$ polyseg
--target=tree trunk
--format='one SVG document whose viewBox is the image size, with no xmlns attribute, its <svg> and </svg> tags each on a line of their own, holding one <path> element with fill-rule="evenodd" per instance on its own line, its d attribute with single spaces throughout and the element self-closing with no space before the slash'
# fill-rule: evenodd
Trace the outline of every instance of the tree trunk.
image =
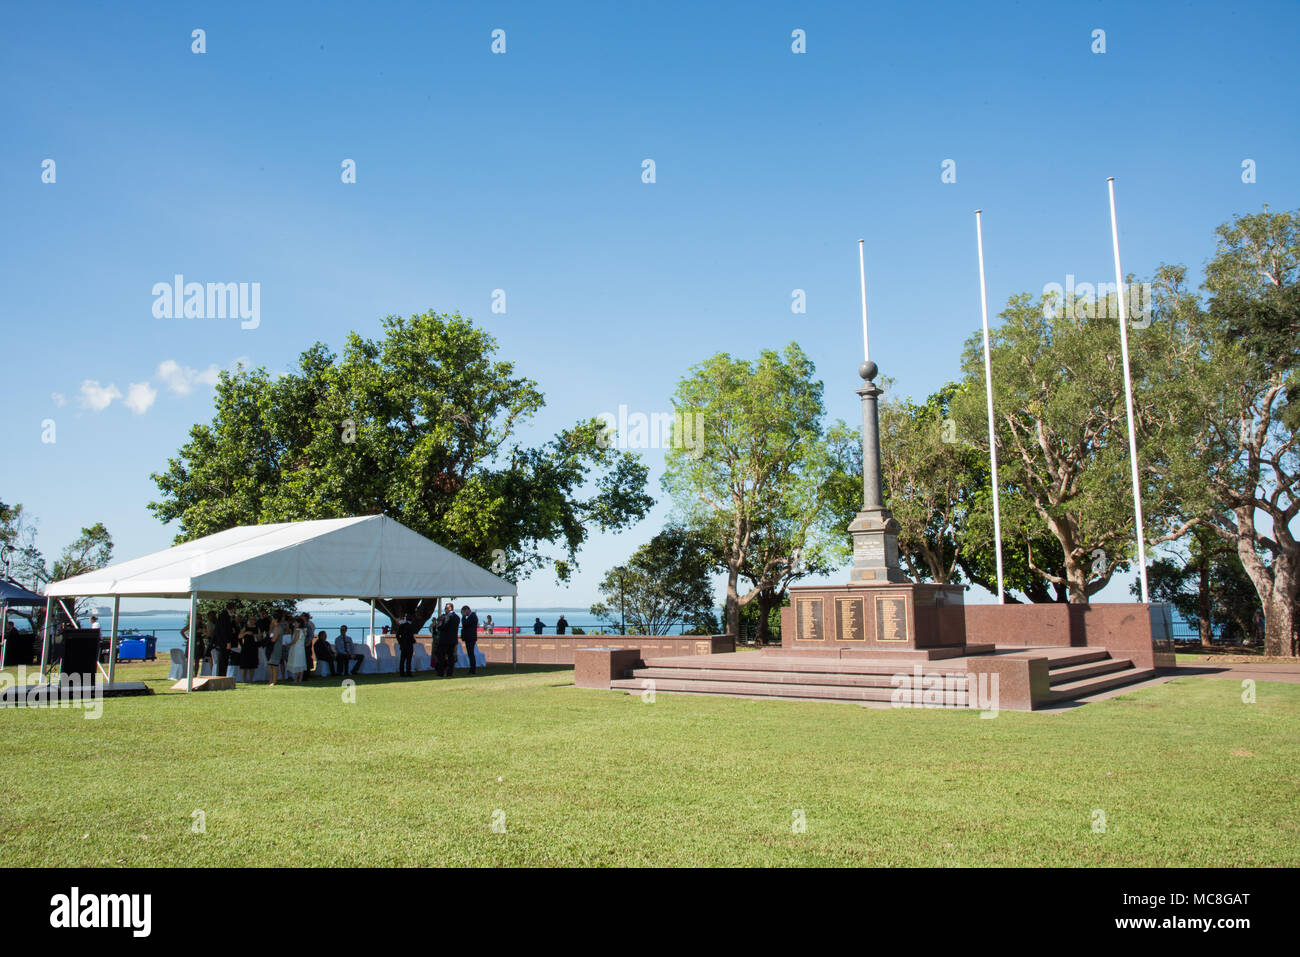
<svg viewBox="0 0 1300 957">
<path fill-rule="evenodd" d="M 1271 656 L 1295 656 L 1296 599 L 1300 578 L 1296 568 L 1300 563 L 1300 550 L 1288 549 L 1276 555 L 1271 565 L 1265 565 L 1256 553 L 1254 545 L 1256 536 L 1252 506 L 1235 509 L 1237 550 L 1244 570 L 1254 586 L 1261 603 L 1265 619 L 1264 652 Z"/>
<path fill-rule="evenodd" d="M 729 564 L 726 594 L 725 612 L 726 622 L 726 632 L 739 642 L 741 638 L 740 631 L 740 608 L 737 587 L 739 575 L 739 567 L 735 564 Z"/>
<path fill-rule="evenodd" d="M 1265 605 L 1265 654 L 1272 656 L 1294 656 L 1295 602 L 1283 596 L 1275 588 L 1274 599 Z"/>
<path fill-rule="evenodd" d="M 1198 590 L 1199 626 L 1199 637 L 1202 648 L 1207 648 L 1213 643 L 1213 634 L 1211 618 L 1211 601 L 1209 577 L 1209 559 L 1203 549 L 1200 557 Z"/>
<path fill-rule="evenodd" d="M 775 592 L 769 589 L 763 589 L 757 596 L 758 609 L 759 617 L 756 636 L 757 643 L 760 647 L 768 642 L 770 638 L 769 615 L 777 600 Z"/>
</svg>

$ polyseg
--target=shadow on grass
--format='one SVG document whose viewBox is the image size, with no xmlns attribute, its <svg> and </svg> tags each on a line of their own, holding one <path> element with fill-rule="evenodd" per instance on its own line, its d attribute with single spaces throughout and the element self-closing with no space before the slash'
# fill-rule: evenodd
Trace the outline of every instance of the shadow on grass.
<svg viewBox="0 0 1300 957">
<path fill-rule="evenodd" d="M 340 688 L 344 680 L 354 681 L 357 687 L 374 687 L 392 685 L 413 685 L 452 682 L 472 681 L 488 677 L 502 677 L 563 672 L 572 672 L 572 665 L 523 664 L 513 667 L 507 664 L 482 667 L 472 676 L 466 669 L 460 669 L 449 679 L 439 677 L 431 671 L 420 671 L 411 676 L 403 676 L 395 673 L 324 676 L 317 676 L 302 682 L 280 680 L 273 686 L 264 681 L 248 683 L 237 681 L 237 688 L 253 687 L 294 691 L 316 687 Z M 187 695 L 183 689 L 173 690 L 174 680 L 166 678 L 144 680 L 160 695 Z M 570 680 L 552 686 L 561 687 L 573 684 Z"/>
</svg>

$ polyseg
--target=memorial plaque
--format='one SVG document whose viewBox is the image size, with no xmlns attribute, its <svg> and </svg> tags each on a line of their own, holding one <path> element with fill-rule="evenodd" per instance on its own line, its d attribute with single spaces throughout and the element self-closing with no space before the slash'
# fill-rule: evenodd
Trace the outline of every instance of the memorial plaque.
<svg viewBox="0 0 1300 957">
<path fill-rule="evenodd" d="M 799 640 L 812 640 L 819 641 L 824 640 L 823 609 L 823 601 L 819 598 L 798 599 L 796 607 L 797 621 L 797 633 Z"/>
<path fill-rule="evenodd" d="M 906 599 L 902 597 L 875 597 L 876 626 L 876 641 L 908 641 L 906 610 Z"/>
<path fill-rule="evenodd" d="M 860 597 L 846 598 L 840 597 L 836 599 L 837 623 L 837 636 L 839 641 L 865 641 L 864 600 Z"/>
</svg>

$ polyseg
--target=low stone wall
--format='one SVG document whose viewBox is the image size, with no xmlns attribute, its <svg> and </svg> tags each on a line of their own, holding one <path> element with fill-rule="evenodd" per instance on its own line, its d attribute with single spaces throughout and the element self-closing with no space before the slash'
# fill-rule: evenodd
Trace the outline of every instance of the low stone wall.
<svg viewBox="0 0 1300 957">
<path fill-rule="evenodd" d="M 1164 605 L 1152 603 L 1095 603 L 1087 605 L 1058 603 L 965 605 L 966 640 L 969 645 L 1097 647 L 1105 648 L 1118 657 L 1130 658 L 1136 667 L 1173 667 L 1173 652 L 1165 650 L 1167 610 Z"/>
<path fill-rule="evenodd" d="M 517 639 L 518 663 L 573 665 L 577 648 L 639 649 L 641 659 L 735 652 L 734 637 L 726 635 L 704 636 L 676 636 L 526 635 L 520 634 Z M 489 664 L 512 663 L 511 639 L 509 634 L 479 637 L 477 648 L 483 652 Z"/>
</svg>

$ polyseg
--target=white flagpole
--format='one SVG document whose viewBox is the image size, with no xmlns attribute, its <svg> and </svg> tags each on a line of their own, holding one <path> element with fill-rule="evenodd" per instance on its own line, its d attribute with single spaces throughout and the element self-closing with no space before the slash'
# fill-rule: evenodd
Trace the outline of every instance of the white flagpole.
<svg viewBox="0 0 1300 957">
<path fill-rule="evenodd" d="M 869 352 L 867 310 L 865 291 L 864 239 L 859 239 L 861 301 L 862 307 L 862 322 L 864 341 L 864 361 L 869 361 Z"/>
<path fill-rule="evenodd" d="M 1117 280 L 1123 373 L 1124 378 L 1128 436 L 1140 580 L 1141 602 L 1149 603 L 1148 581 L 1145 560 L 1144 525 L 1140 494 L 1140 481 L 1136 446 L 1127 329 L 1127 299 L 1120 257 L 1114 191 L 1114 177 L 1107 177 L 1108 184 L 1115 268 Z"/>
<path fill-rule="evenodd" d="M 1001 541 L 999 482 L 996 449 L 996 441 L 991 370 L 991 357 L 984 258 L 982 238 L 981 210 L 975 210 L 980 281 L 988 431 L 990 451 L 991 477 L 994 513 L 994 522 L 998 599 L 999 604 L 1004 603 L 1004 577 Z"/>
</svg>

